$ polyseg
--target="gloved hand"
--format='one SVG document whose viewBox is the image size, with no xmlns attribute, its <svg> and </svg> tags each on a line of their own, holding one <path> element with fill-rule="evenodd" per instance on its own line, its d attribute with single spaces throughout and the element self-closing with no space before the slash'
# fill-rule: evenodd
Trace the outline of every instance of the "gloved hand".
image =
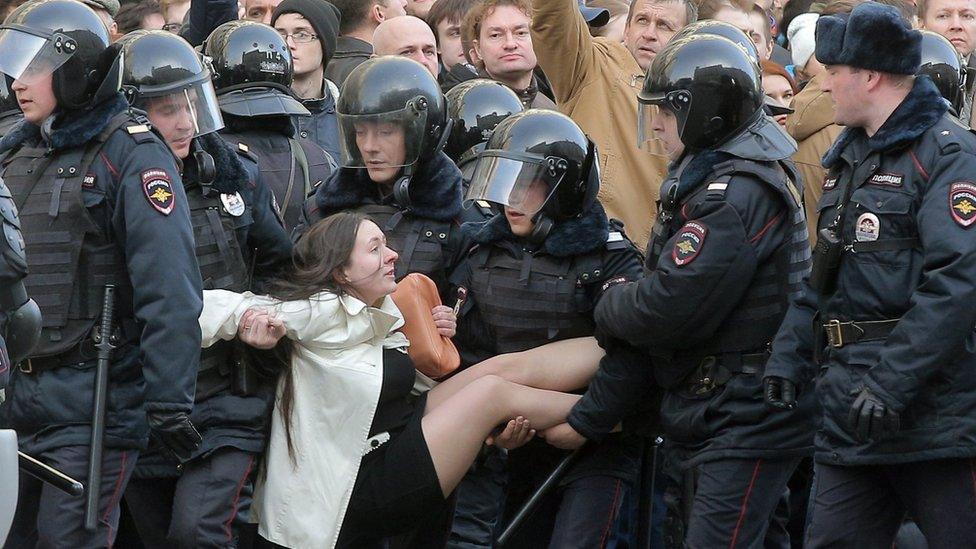
<svg viewBox="0 0 976 549">
<path fill-rule="evenodd" d="M 792 381 L 778 376 L 769 376 L 764 378 L 764 398 L 767 406 L 775 409 L 786 410 L 792 410 L 796 405 L 796 386 Z"/>
<path fill-rule="evenodd" d="M 900 419 L 899 414 L 890 409 L 886 404 L 866 387 L 862 387 L 851 407 L 849 414 L 849 420 L 856 439 L 861 442 L 866 442 L 870 440 L 879 440 L 888 435 L 898 431 L 900 427 Z"/>
<path fill-rule="evenodd" d="M 190 421 L 186 413 L 182 412 L 148 412 L 147 416 L 152 436 L 166 449 L 172 453 L 181 463 L 189 459 L 193 451 L 197 449 L 202 441 L 202 437 Z"/>
</svg>

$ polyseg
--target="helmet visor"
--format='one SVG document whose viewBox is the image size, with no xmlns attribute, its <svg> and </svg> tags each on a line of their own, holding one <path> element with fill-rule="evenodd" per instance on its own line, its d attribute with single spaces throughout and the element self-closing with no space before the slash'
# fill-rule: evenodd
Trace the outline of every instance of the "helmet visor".
<svg viewBox="0 0 976 549">
<path fill-rule="evenodd" d="M 427 119 L 427 111 L 408 106 L 398 111 L 376 114 L 337 114 L 340 136 L 341 163 L 343 167 L 362 168 L 381 168 L 402 167 L 414 164 L 420 156 Z"/>
<path fill-rule="evenodd" d="M 478 159 L 465 200 L 470 201 L 482 200 L 502 205 L 528 216 L 534 215 L 543 209 L 557 185 L 550 186 L 548 182 L 552 179 L 547 159 L 514 158 L 499 156 L 496 152 L 488 151 Z"/>
<path fill-rule="evenodd" d="M 0 71 L 14 79 L 26 84 L 31 84 L 51 74 L 65 63 L 75 52 L 77 45 L 74 40 L 60 33 L 55 33 L 48 38 L 16 28 L 0 27 Z"/>
<path fill-rule="evenodd" d="M 136 106 L 146 111 L 151 122 L 159 128 L 178 128 L 190 133 L 195 137 L 221 130 L 224 125 L 214 89 L 209 80 L 188 86 L 165 95 L 149 96 L 151 97 L 140 96 Z"/>
<path fill-rule="evenodd" d="M 691 94 L 684 90 L 678 90 L 658 95 L 644 96 L 639 99 L 638 126 L 638 148 L 645 148 L 647 143 L 657 137 L 653 130 L 653 120 L 660 110 L 675 117 L 677 133 L 680 136 L 684 134 L 684 127 L 692 104 Z"/>
</svg>

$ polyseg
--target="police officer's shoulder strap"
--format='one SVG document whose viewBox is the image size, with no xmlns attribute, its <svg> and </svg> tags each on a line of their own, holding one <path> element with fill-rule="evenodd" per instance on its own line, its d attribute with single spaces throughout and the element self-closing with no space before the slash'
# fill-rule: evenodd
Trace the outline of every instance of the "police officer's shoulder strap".
<svg viewBox="0 0 976 549">
<path fill-rule="evenodd" d="M 642 255 L 636 245 L 629 239 L 624 230 L 624 223 L 617 219 L 609 218 L 610 229 L 608 233 L 605 249 L 609 251 L 618 251 L 631 249 Z"/>
<path fill-rule="evenodd" d="M 124 126 L 127 134 L 138 144 L 142 144 L 154 141 L 158 136 L 158 139 L 165 143 L 163 136 L 156 131 L 147 117 L 140 111 L 134 109 L 130 109 L 116 115 L 116 118 L 121 119 L 118 126 L 109 129 L 114 124 L 110 123 L 106 130 L 107 133 L 103 132 L 104 137 L 103 141 L 120 126 Z"/>
<path fill-rule="evenodd" d="M 802 208 L 802 193 L 795 182 L 799 176 L 795 169 L 790 168 L 788 164 L 778 162 L 773 166 L 741 158 L 734 158 L 716 165 L 713 171 L 712 179 L 707 188 L 707 195 L 706 200 L 724 200 L 730 182 L 735 174 L 743 174 L 751 176 L 765 183 L 786 199 L 792 208 Z"/>
<path fill-rule="evenodd" d="M 953 131 L 943 129 L 934 131 L 934 136 L 940 150 L 943 155 L 957 152 L 961 150 L 961 146 L 958 138 Z M 964 126 L 962 122 L 957 121 L 954 117 L 946 117 L 962 131 L 969 130 Z"/>
<path fill-rule="evenodd" d="M 238 143 L 236 149 L 238 155 L 247 159 L 256 164 L 259 164 L 259 160 L 256 154 L 250 151 L 248 146 L 243 143 Z"/>
</svg>

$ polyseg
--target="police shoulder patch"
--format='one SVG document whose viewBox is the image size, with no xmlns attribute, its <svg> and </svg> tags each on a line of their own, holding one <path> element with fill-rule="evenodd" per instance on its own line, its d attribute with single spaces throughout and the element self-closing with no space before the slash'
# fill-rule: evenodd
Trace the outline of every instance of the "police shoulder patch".
<svg viewBox="0 0 976 549">
<path fill-rule="evenodd" d="M 976 222 L 976 183 L 965 181 L 953 183 L 950 187 L 949 194 L 949 205 L 951 214 L 954 221 L 961 226 L 967 228 Z"/>
<path fill-rule="evenodd" d="M 672 257 L 676 265 L 680 267 L 691 263 L 699 254 L 702 248 L 708 231 L 706 226 L 698 222 L 690 221 L 683 226 L 678 232 L 672 252 Z"/>
<path fill-rule="evenodd" d="M 150 204 L 158 211 L 164 215 L 169 215 L 175 207 L 175 196 L 173 191 L 170 177 L 165 170 L 154 168 L 142 172 L 140 176 L 145 195 Z"/>
</svg>

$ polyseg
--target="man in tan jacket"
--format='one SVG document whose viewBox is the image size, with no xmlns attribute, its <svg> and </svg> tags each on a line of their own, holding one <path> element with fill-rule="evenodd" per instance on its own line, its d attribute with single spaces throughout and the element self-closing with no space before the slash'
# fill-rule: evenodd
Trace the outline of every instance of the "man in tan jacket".
<svg viewBox="0 0 976 549">
<path fill-rule="evenodd" d="M 550 79 L 559 110 L 574 119 L 598 146 L 602 179 L 599 197 L 609 215 L 624 222 L 628 235 L 642 248 L 647 244 L 654 219 L 660 186 L 667 171 L 667 158 L 659 141 L 654 139 L 639 149 L 637 134 L 637 93 L 641 89 L 645 72 L 654 57 L 680 28 L 697 20 L 697 8 L 688 0 L 635 0 L 630 8 L 623 43 L 591 36 L 575 0 L 541 0 L 533 3 L 532 37 L 539 64 Z"/>
<path fill-rule="evenodd" d="M 793 106 L 794 112 L 787 117 L 787 131 L 796 140 L 798 147 L 793 159 L 803 178 L 804 203 L 811 246 L 816 242 L 816 231 L 818 216 L 817 205 L 822 194 L 825 172 L 821 164 L 821 158 L 844 128 L 834 123 L 834 108 L 829 95 L 821 89 L 822 74 L 817 74 L 794 99 Z"/>
</svg>

